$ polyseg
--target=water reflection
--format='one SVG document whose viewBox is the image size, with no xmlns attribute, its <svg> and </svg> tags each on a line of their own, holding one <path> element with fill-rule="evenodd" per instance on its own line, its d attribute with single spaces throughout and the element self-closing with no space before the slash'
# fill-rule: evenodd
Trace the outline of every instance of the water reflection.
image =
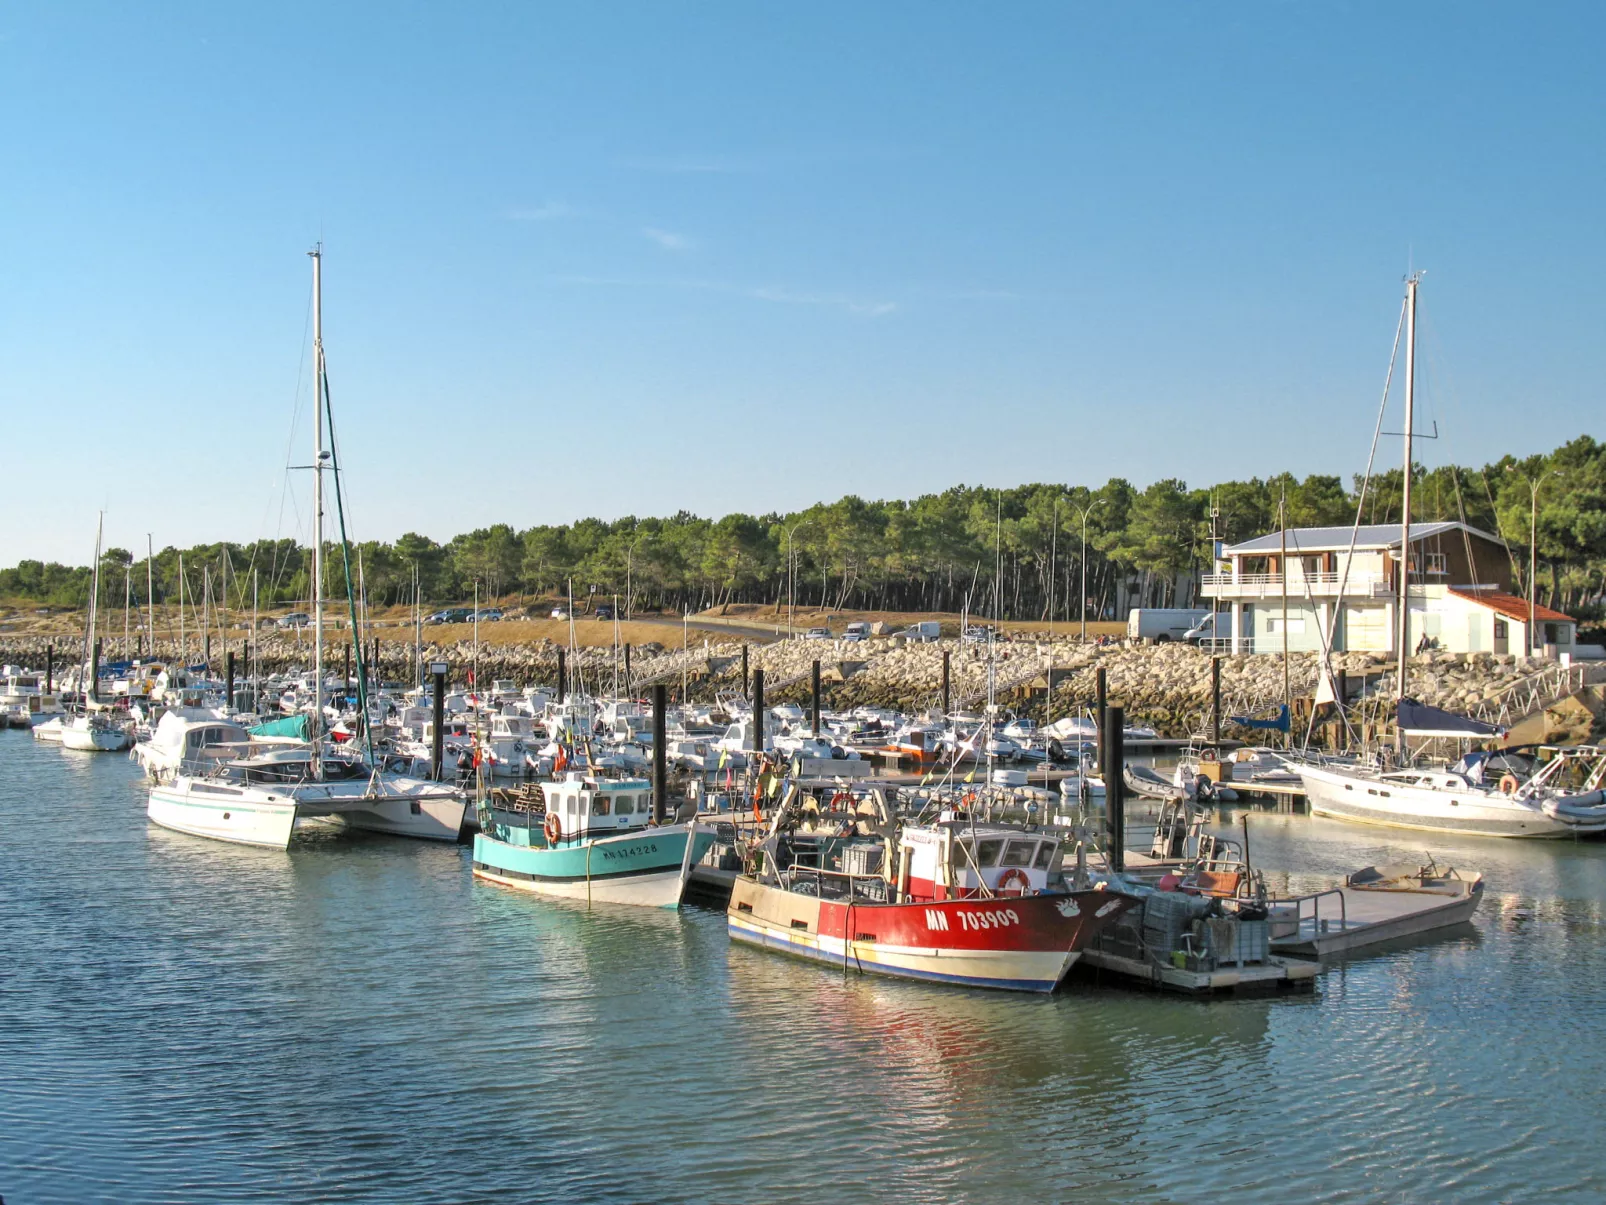
<svg viewBox="0 0 1606 1205">
<path fill-rule="evenodd" d="M 1206 1003 L 1079 983 L 1052 997 L 998 995 L 850 975 L 729 943 L 722 913 L 694 908 L 678 915 L 543 899 L 471 881 L 466 850 L 343 833 L 280 853 L 224 846 L 150 827 L 136 768 L 119 758 L 69 759 L 21 734 L 0 735 L 0 943 L 0 1162 L 16 1200 L 831 1200 L 890 1194 L 917 1200 L 1413 1200 L 1595 1197 L 1594 1086 L 1606 1071 L 1601 1044 L 1606 848 L 1445 839 L 1269 814 L 1250 818 L 1251 857 L 1293 885 L 1423 854 L 1483 872 L 1490 887 L 1470 932 L 1333 966 L 1312 997 Z"/>
</svg>

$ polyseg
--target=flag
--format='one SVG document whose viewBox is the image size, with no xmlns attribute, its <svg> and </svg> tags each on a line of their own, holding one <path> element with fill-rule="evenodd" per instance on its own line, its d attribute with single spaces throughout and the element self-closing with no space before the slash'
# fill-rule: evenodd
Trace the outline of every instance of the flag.
<svg viewBox="0 0 1606 1205">
<path fill-rule="evenodd" d="M 728 749 L 722 749 L 721 751 L 717 769 L 722 769 L 726 768 L 729 753 Z"/>
<path fill-rule="evenodd" d="M 974 782 L 975 772 L 974 765 L 962 781 L 968 784 Z"/>
<path fill-rule="evenodd" d="M 921 786 L 927 785 L 931 780 L 935 770 L 928 770 L 921 780 Z"/>
</svg>

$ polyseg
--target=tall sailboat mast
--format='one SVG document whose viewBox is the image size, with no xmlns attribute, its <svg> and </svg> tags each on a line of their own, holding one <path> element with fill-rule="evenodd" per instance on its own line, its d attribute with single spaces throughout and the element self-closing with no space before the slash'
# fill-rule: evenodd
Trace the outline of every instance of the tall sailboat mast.
<svg viewBox="0 0 1606 1205">
<path fill-rule="evenodd" d="M 1413 456 L 1415 325 L 1419 274 L 1414 274 L 1406 280 L 1406 348 L 1404 378 L 1404 424 L 1403 433 L 1404 455 L 1402 493 L 1401 538 L 1399 569 L 1398 666 L 1398 697 L 1404 699 L 1407 691 L 1407 660 L 1410 653 L 1409 592 L 1410 577 Z M 1404 734 L 1396 732 L 1397 744 L 1402 753 L 1405 747 Z"/>
<path fill-rule="evenodd" d="M 322 473 L 326 454 L 323 445 L 323 400 L 324 358 L 321 324 L 321 243 L 309 253 L 313 263 L 314 430 L 315 434 L 313 468 L 313 530 L 311 587 L 313 607 L 314 639 L 314 703 L 312 737 L 312 764 L 315 777 L 322 777 L 320 751 L 324 702 L 323 693 L 323 526 L 324 510 Z"/>
<path fill-rule="evenodd" d="M 93 563 L 84 655 L 84 664 L 89 674 L 85 697 L 91 703 L 98 701 L 98 666 L 94 651 L 97 629 L 103 523 L 103 513 L 97 517 L 97 533 L 95 545 L 95 558 Z"/>
</svg>

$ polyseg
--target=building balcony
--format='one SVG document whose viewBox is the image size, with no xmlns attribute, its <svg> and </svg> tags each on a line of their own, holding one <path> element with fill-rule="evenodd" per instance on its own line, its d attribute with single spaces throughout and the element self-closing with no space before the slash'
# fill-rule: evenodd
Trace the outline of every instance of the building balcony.
<svg viewBox="0 0 1606 1205">
<path fill-rule="evenodd" d="M 1313 597 L 1318 598 L 1389 598 L 1394 590 L 1382 575 L 1355 573 L 1345 576 L 1337 572 L 1288 575 L 1287 592 L 1291 600 Z M 1281 598 L 1284 588 L 1284 574 L 1205 574 L 1201 592 L 1204 597 L 1225 600 L 1261 601 Z"/>
</svg>

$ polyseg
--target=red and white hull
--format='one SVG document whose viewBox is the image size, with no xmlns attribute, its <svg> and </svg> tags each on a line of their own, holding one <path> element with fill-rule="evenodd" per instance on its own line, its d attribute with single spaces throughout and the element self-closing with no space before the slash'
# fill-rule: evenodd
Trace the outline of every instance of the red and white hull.
<svg viewBox="0 0 1606 1205">
<path fill-rule="evenodd" d="M 831 901 L 770 886 L 744 876 L 736 880 L 727 914 L 731 938 L 862 972 L 1005 990 L 1049 992 L 1059 984 L 1098 929 L 1136 902 L 1131 896 L 1091 890 L 1067 894 L 947 900 L 927 903 L 891 904 Z"/>
</svg>

